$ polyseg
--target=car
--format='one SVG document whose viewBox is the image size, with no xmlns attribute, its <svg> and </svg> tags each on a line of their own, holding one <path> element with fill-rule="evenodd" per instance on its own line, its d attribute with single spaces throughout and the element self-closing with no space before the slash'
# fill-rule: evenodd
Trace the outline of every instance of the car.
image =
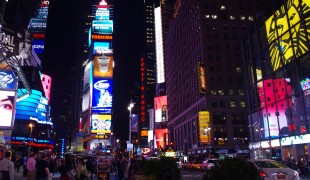
<svg viewBox="0 0 310 180">
<path fill-rule="evenodd" d="M 194 169 L 200 169 L 200 163 L 198 162 L 192 162 L 191 164 L 191 168 Z"/>
<path fill-rule="evenodd" d="M 181 169 L 183 164 L 182 163 L 179 158 L 175 157 L 174 158 L 174 159 L 176 163 L 178 168 Z"/>
<path fill-rule="evenodd" d="M 253 163 L 258 170 L 260 174 L 260 177 L 265 180 L 283 179 L 288 180 L 299 180 L 299 173 L 296 171 L 290 168 L 284 164 L 278 161 L 273 160 L 269 159 L 250 159 L 249 161 Z"/>
<path fill-rule="evenodd" d="M 203 161 L 204 166 L 202 167 L 205 169 L 209 170 L 213 167 L 218 164 L 218 159 L 214 158 L 207 158 L 207 159 Z"/>
<path fill-rule="evenodd" d="M 184 162 L 182 166 L 182 168 L 187 169 L 191 169 L 192 167 L 192 162 Z"/>
</svg>

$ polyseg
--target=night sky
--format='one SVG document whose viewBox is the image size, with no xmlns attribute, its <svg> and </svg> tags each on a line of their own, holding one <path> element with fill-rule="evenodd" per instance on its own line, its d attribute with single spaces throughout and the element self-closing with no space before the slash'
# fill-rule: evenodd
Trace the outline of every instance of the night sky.
<svg viewBox="0 0 310 180">
<path fill-rule="evenodd" d="M 113 44 L 115 63 L 114 73 L 113 106 L 113 119 L 114 132 L 117 138 L 125 141 L 128 137 L 128 112 L 127 107 L 131 98 L 130 92 L 134 87 L 134 83 L 138 81 L 139 69 L 139 56 L 143 50 L 144 37 L 143 22 L 144 15 L 143 10 L 143 0 L 130 0 L 132 1 L 121 0 L 115 1 L 114 6 L 114 25 Z M 42 72 L 52 76 L 51 108 L 52 106 L 51 114 L 57 127 L 62 124 L 56 118 L 63 113 L 65 108 L 63 107 L 62 102 L 64 99 L 71 95 L 73 90 L 71 78 L 68 74 L 73 72 L 71 69 L 78 60 L 78 49 L 77 43 L 79 43 L 78 36 L 79 28 L 83 28 L 83 24 L 79 24 L 78 18 L 81 8 L 77 0 L 55 0 L 50 2 L 46 37 L 45 52 Z"/>
</svg>

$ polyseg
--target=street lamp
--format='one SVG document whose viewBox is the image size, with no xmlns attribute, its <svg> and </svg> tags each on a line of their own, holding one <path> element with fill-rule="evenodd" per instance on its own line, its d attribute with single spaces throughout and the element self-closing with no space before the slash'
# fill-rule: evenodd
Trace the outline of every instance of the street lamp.
<svg viewBox="0 0 310 180">
<path fill-rule="evenodd" d="M 131 121 L 132 119 L 131 117 L 132 113 L 131 115 L 132 109 L 134 106 L 134 102 L 133 104 L 132 99 L 128 107 L 129 113 L 129 143 L 131 143 Z"/>
<path fill-rule="evenodd" d="M 30 133 L 29 137 L 30 137 L 28 149 L 28 155 L 30 156 L 31 142 L 32 142 L 31 137 L 32 139 L 32 132 L 34 125 L 35 124 L 29 123 L 29 125 L 28 125 L 30 129 Z"/>
</svg>

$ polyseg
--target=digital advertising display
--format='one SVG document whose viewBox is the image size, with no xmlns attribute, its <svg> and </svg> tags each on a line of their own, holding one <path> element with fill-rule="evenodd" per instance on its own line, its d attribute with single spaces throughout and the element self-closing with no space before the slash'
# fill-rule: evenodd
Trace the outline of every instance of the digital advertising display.
<svg viewBox="0 0 310 180">
<path fill-rule="evenodd" d="M 0 89 L 0 118 L 1 116 L 0 124 L 0 128 L 1 130 L 8 129 L 13 129 L 14 125 L 15 104 L 16 98 L 16 92 L 15 90 L 13 91 L 8 90 Z"/>
<path fill-rule="evenodd" d="M 155 142 L 154 140 L 155 144 L 154 143 L 155 147 L 156 148 L 165 148 L 166 144 L 167 146 L 168 140 L 168 130 L 166 129 L 155 129 Z"/>
<path fill-rule="evenodd" d="M 113 21 L 111 20 L 93 20 L 92 25 L 92 29 L 93 33 L 104 34 L 112 34 L 113 32 Z"/>
<path fill-rule="evenodd" d="M 286 64 L 290 62 L 294 58 L 293 50 L 297 58 L 309 51 L 308 50 L 307 40 L 305 39 L 309 38 L 306 33 L 308 28 L 310 24 L 310 16 L 306 15 L 310 8 L 310 4 L 308 0 L 288 0 L 285 5 L 281 6 L 272 16 L 265 21 L 267 39 L 269 46 L 269 51 L 271 59 L 271 63 L 274 71 Z M 301 17 L 305 17 L 306 26 L 301 25 L 300 20 Z"/>
<path fill-rule="evenodd" d="M 111 48 L 111 43 L 109 42 L 94 42 L 93 50 L 93 54 L 98 55 L 108 54 L 111 55 L 113 54 L 113 50 Z"/>
<path fill-rule="evenodd" d="M 47 19 L 42 19 L 32 18 L 30 21 L 30 28 L 32 32 L 45 32 L 46 29 Z"/>
<path fill-rule="evenodd" d="M 48 7 L 41 7 L 39 8 L 37 14 L 38 12 L 37 17 L 39 19 L 47 19 L 48 15 Z"/>
<path fill-rule="evenodd" d="M 31 90 L 32 92 L 29 96 L 29 97 L 23 99 L 16 103 L 16 113 L 15 118 L 19 120 L 33 120 L 39 122 L 37 123 L 46 124 L 52 124 L 48 115 L 49 114 L 48 99 L 42 96 L 42 92 L 35 90 Z M 18 93 L 23 92 L 21 91 L 26 91 L 26 89 L 18 89 Z"/>
<path fill-rule="evenodd" d="M 44 51 L 44 47 L 45 41 L 43 40 L 33 40 L 32 43 L 32 49 L 38 54 L 42 54 Z"/>
<path fill-rule="evenodd" d="M 156 61 L 157 83 L 163 83 L 165 82 L 165 78 L 164 61 L 164 57 L 163 42 L 162 23 L 161 11 L 161 7 L 157 7 L 154 11 L 155 21 L 155 31 L 156 49 Z"/>
<path fill-rule="evenodd" d="M 166 122 L 167 120 L 167 96 L 159 96 L 154 98 L 155 115 L 155 122 Z"/>
<path fill-rule="evenodd" d="M 198 65 L 198 74 L 199 84 L 199 88 L 201 93 L 205 94 L 207 89 L 206 88 L 206 72 L 204 63 L 199 62 Z"/>
<path fill-rule="evenodd" d="M 93 113 L 107 113 L 108 111 L 112 111 L 112 80 L 110 79 L 104 79 L 94 78 L 93 81 L 93 90 L 92 109 Z"/>
<path fill-rule="evenodd" d="M 1 68 L 1 67 L 5 65 L 1 64 L 0 65 L 0 88 L 8 89 L 13 90 L 15 90 L 17 87 L 17 79 L 14 74 L 10 69 L 6 68 L 7 69 Z"/>
<path fill-rule="evenodd" d="M 109 8 L 99 8 L 101 7 L 97 8 L 95 15 L 95 19 L 98 20 L 109 20 L 110 18 L 110 12 Z"/>
<path fill-rule="evenodd" d="M 92 115 L 91 126 L 91 133 L 111 133 L 111 124 L 112 126 L 111 119 L 111 115 L 94 114 Z"/>
<path fill-rule="evenodd" d="M 210 143 L 211 139 L 210 118 L 210 116 L 209 111 L 200 111 L 198 115 L 199 125 L 199 130 L 200 142 L 203 143 Z"/>
<path fill-rule="evenodd" d="M 83 112 L 89 109 L 90 105 L 90 101 L 91 83 L 92 79 L 91 78 L 92 66 L 92 62 L 90 62 L 85 66 L 84 70 L 84 74 L 83 87 L 83 91 L 82 108 L 82 112 Z"/>
<path fill-rule="evenodd" d="M 103 55 L 99 56 L 94 56 L 94 74 L 93 72 L 94 77 L 101 77 L 108 78 L 112 78 L 113 74 L 113 57 L 111 56 L 106 56 Z"/>
</svg>

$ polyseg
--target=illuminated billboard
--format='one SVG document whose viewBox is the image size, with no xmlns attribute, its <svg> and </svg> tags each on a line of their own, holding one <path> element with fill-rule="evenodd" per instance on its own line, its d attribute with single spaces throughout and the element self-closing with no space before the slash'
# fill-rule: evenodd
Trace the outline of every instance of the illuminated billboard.
<svg viewBox="0 0 310 180">
<path fill-rule="evenodd" d="M 95 15 L 95 19 L 98 20 L 109 20 L 110 16 L 110 12 L 109 8 L 99 8 L 101 7 L 97 8 Z"/>
<path fill-rule="evenodd" d="M 107 54 L 112 55 L 113 52 L 111 48 L 111 43 L 109 42 L 94 42 L 93 50 L 93 54 L 100 55 Z"/>
<path fill-rule="evenodd" d="M 33 32 L 45 32 L 46 29 L 47 19 L 42 19 L 32 18 L 30 21 L 30 30 Z"/>
<path fill-rule="evenodd" d="M 0 64 L 0 88 L 15 90 L 17 87 L 17 80 L 13 72 L 9 69 L 8 68 L 4 69 L 4 65 Z"/>
<path fill-rule="evenodd" d="M 204 63 L 198 62 L 198 72 L 199 86 L 200 92 L 204 94 L 206 93 L 206 72 L 205 68 Z"/>
<path fill-rule="evenodd" d="M 37 18 L 40 19 L 47 19 L 48 15 L 48 7 L 40 7 L 37 12 Z"/>
<path fill-rule="evenodd" d="M 111 112 L 112 106 L 112 80 L 110 79 L 104 79 L 94 78 L 93 81 L 93 92 L 92 105 L 92 109 L 93 113 L 107 113 Z"/>
<path fill-rule="evenodd" d="M 107 40 L 113 40 L 113 36 L 111 35 L 105 35 L 95 34 L 91 34 L 89 38 L 92 40 L 96 41 Z"/>
<path fill-rule="evenodd" d="M 308 46 L 306 42 L 307 37 L 306 33 L 310 24 L 310 16 L 305 15 L 310 7 L 310 4 L 308 0 L 288 0 L 286 4 L 281 6 L 279 10 L 278 10 L 269 18 L 265 21 L 267 39 L 268 39 L 270 58 L 271 56 L 271 62 L 274 71 L 286 64 L 290 62 L 294 57 L 293 51 L 295 53 L 295 57 L 297 58 L 309 51 L 308 50 Z M 305 17 L 306 26 L 301 25 L 300 20 L 301 15 Z"/>
<path fill-rule="evenodd" d="M 38 54 L 42 54 L 44 51 L 44 47 L 45 41 L 43 40 L 33 40 L 32 43 L 32 49 Z"/>
<path fill-rule="evenodd" d="M 103 56 L 94 56 L 94 77 L 99 77 L 112 78 L 113 74 L 113 57 L 111 56 L 107 56 L 101 55 Z"/>
<path fill-rule="evenodd" d="M 111 20 L 93 20 L 92 25 L 92 29 L 93 33 L 104 34 L 112 34 L 113 32 L 113 21 Z"/>
<path fill-rule="evenodd" d="M 211 135 L 210 120 L 210 116 L 209 111 L 200 111 L 198 115 L 199 115 L 199 130 L 200 142 L 203 143 L 210 143 L 211 139 Z"/>
<path fill-rule="evenodd" d="M 166 122 L 168 117 L 167 114 L 167 96 L 158 96 L 160 97 L 155 97 L 154 99 L 155 115 L 155 122 Z"/>
<path fill-rule="evenodd" d="M 85 66 L 84 70 L 84 74 L 83 87 L 83 91 L 82 108 L 82 112 L 83 112 L 89 109 L 90 105 L 90 101 L 91 83 L 92 79 L 91 78 L 92 66 L 92 62 L 90 62 Z"/>
<path fill-rule="evenodd" d="M 0 113 L 1 117 L 0 124 L 0 129 L 13 129 L 14 125 L 14 120 L 15 108 L 14 110 L 16 97 L 16 92 L 15 90 L 13 91 L 8 90 L 0 89 Z"/>
<path fill-rule="evenodd" d="M 35 90 L 31 90 L 32 93 L 26 98 L 25 98 L 21 100 L 16 103 L 16 113 L 15 118 L 19 120 L 33 120 L 39 122 L 37 123 L 46 124 L 52 124 L 48 115 L 49 114 L 48 99 L 42 96 L 42 92 Z M 21 92 L 26 91 L 26 89 L 18 89 L 18 93 L 23 93 Z"/>
<path fill-rule="evenodd" d="M 91 133 L 111 133 L 111 115 L 102 115 L 94 114 L 92 115 L 91 126 Z"/>
<path fill-rule="evenodd" d="M 155 31 L 156 49 L 156 65 L 157 79 L 157 83 L 161 83 L 165 82 L 165 78 L 164 63 L 164 57 L 163 42 L 162 23 L 161 11 L 161 7 L 157 7 L 154 11 L 155 19 Z"/>
<path fill-rule="evenodd" d="M 161 148 L 165 149 L 165 148 L 168 143 L 168 130 L 166 129 L 155 129 L 155 142 L 154 140 L 155 144 L 154 143 L 155 147 L 156 148 Z"/>
</svg>

